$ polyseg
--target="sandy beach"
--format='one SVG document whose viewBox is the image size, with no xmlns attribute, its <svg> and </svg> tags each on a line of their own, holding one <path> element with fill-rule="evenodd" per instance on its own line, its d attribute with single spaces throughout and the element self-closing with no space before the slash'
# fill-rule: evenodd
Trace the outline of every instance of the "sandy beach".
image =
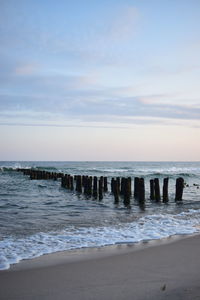
<svg viewBox="0 0 200 300">
<path fill-rule="evenodd" d="M 98 299 L 138 299 L 136 300 L 145 299 L 200 299 L 200 261 L 199 257 L 200 241 L 200 235 L 178 239 L 169 238 L 163 241 L 146 243 L 144 245 L 130 246 L 105 247 L 101 249 L 90 249 L 46 255 L 30 261 L 24 261 L 11 267 L 11 269 L 4 271 L 0 271 L 0 280 L 1 284 L 0 293 L 0 299 L 17 299 L 21 300 L 26 299 L 46 299 L 50 300 L 75 299 L 79 300 Z"/>
</svg>

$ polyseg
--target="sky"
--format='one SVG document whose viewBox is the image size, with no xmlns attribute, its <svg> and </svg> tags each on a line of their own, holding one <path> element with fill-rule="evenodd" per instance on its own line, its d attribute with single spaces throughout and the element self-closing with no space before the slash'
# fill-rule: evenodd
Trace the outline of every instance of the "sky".
<svg viewBox="0 0 200 300">
<path fill-rule="evenodd" d="M 0 0 L 0 160 L 23 160 L 88 161 L 92 160 L 133 161 L 200 161 L 200 0 L 73 0 Z"/>
</svg>

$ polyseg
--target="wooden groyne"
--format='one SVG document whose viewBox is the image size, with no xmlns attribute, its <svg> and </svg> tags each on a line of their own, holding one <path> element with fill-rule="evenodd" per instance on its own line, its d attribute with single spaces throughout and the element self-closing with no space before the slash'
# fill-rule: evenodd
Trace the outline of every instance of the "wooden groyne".
<svg viewBox="0 0 200 300">
<path fill-rule="evenodd" d="M 115 203 L 118 203 L 120 199 L 123 199 L 124 205 L 129 207 L 131 198 L 135 199 L 141 204 L 145 202 L 145 183 L 144 178 L 134 177 L 134 183 L 132 184 L 132 177 L 121 177 L 111 178 L 111 182 L 108 182 L 108 178 L 103 176 L 100 177 L 84 175 L 73 175 L 61 173 L 51 172 L 43 170 L 31 169 L 25 169 L 21 168 L 16 170 L 17 171 L 29 176 L 31 180 L 54 180 L 61 179 L 61 187 L 73 191 L 75 191 L 80 194 L 83 194 L 88 197 L 92 197 L 96 199 L 102 200 L 104 195 L 109 192 L 109 193 L 113 194 Z M 157 202 L 161 202 L 161 201 L 165 203 L 169 201 L 168 190 L 169 182 L 169 178 L 164 178 L 162 186 L 162 194 L 161 196 L 160 182 L 159 178 L 150 179 L 150 200 Z M 180 177 L 176 179 L 175 192 L 175 201 L 182 201 L 183 196 L 184 184 L 184 179 Z M 134 186 L 132 191 L 132 185 Z M 110 186 L 110 191 L 108 187 L 108 186 Z"/>
</svg>

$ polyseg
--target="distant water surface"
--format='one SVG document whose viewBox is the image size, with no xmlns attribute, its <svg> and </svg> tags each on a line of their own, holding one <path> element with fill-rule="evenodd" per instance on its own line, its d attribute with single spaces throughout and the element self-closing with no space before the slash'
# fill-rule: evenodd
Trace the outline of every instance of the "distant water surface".
<svg viewBox="0 0 200 300">
<path fill-rule="evenodd" d="M 85 247 L 98 247 L 106 245 L 125 243 L 133 243 L 145 240 L 158 239 L 177 234 L 191 234 L 197 232 L 200 224 L 200 162 L 0 162 L 0 269 L 7 269 L 11 264 L 16 263 L 23 259 L 30 259 L 48 253 Z M 102 201 L 95 200 L 62 188 L 60 180 L 31 180 L 21 172 L 17 172 L 16 168 L 33 168 L 55 172 L 61 172 L 73 175 L 107 176 L 109 184 L 112 177 L 145 177 L 146 200 L 145 205 L 141 207 L 137 201 L 132 197 L 130 207 L 125 207 L 122 198 L 116 206 L 113 196 L 110 192 L 106 193 Z M 151 202 L 149 198 L 149 180 L 156 177 L 160 178 L 161 189 L 163 177 L 169 177 L 169 204 Z M 176 177 L 183 177 L 188 186 L 184 190 L 183 203 L 174 203 Z"/>
</svg>

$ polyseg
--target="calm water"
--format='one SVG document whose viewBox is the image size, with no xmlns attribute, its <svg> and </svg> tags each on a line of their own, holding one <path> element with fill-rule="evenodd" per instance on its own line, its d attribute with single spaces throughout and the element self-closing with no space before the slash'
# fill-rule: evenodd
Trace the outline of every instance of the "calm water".
<svg viewBox="0 0 200 300">
<path fill-rule="evenodd" d="M 0 162 L 0 269 L 8 269 L 11 263 L 16 263 L 23 259 L 33 258 L 47 253 L 84 247 L 97 247 L 114 244 L 125 243 L 132 243 L 152 239 L 157 239 L 177 234 L 189 234 L 197 232 L 200 221 L 200 183 L 200 162 L 177 162 L 99 162 Z M 132 198 L 130 208 L 123 206 L 123 198 L 117 206 L 110 192 L 106 193 L 102 201 L 95 200 L 62 188 L 60 180 L 56 181 L 50 180 L 31 180 L 20 172 L 15 171 L 17 167 L 28 168 L 34 168 L 56 172 L 61 172 L 73 175 L 107 176 L 109 183 L 112 177 L 144 177 L 146 189 L 146 200 L 145 205 L 141 207 L 137 201 Z M 164 177 L 169 177 L 169 204 L 156 203 L 149 200 L 149 180 L 159 176 L 161 184 Z M 175 203 L 174 199 L 175 189 L 175 181 L 181 175 L 189 186 L 184 189 L 183 203 Z"/>
</svg>

